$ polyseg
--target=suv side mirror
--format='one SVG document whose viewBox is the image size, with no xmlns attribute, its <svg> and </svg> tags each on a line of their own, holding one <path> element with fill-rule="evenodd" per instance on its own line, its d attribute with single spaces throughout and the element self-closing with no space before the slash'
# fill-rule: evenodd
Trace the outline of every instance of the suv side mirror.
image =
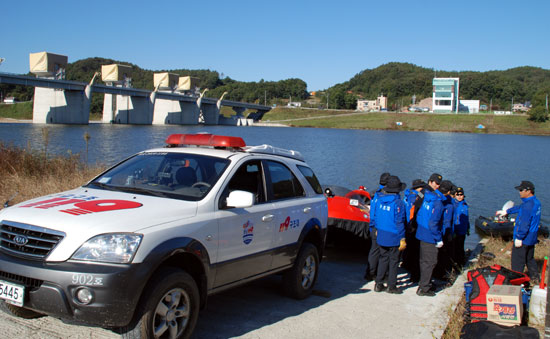
<svg viewBox="0 0 550 339">
<path fill-rule="evenodd" d="M 229 207 L 240 208 L 244 208 L 253 206 L 254 200 L 254 194 L 250 192 L 238 190 L 235 190 L 230 193 L 227 199 L 227 203 L 226 206 Z"/>
</svg>

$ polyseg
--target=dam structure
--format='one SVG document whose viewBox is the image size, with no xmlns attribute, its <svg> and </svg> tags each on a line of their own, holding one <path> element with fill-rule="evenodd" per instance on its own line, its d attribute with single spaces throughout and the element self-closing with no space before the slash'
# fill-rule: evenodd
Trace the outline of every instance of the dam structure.
<svg viewBox="0 0 550 339">
<path fill-rule="evenodd" d="M 254 120 L 259 120 L 272 107 L 261 105 L 227 100 L 223 100 L 225 93 L 219 99 L 206 97 L 207 89 L 201 90 L 197 86 L 200 79 L 188 76 L 181 76 L 171 73 L 154 73 L 154 91 L 131 88 L 131 67 L 123 65 L 103 65 L 100 72 L 96 72 L 89 83 L 64 80 L 68 57 L 45 52 L 30 54 L 31 72 L 37 77 L 0 73 L 0 84 L 34 86 L 33 111 L 33 123 L 50 124 L 89 124 L 92 93 L 104 93 L 102 122 L 119 124 L 160 125 L 174 124 L 179 125 L 193 125 L 197 124 L 216 125 L 251 125 Z M 220 111 L 223 106 L 231 107 L 235 114 L 228 117 L 221 115 Z M 100 74 L 105 85 L 94 83 Z M 249 119 L 243 115 L 247 110 L 251 111 Z"/>
</svg>

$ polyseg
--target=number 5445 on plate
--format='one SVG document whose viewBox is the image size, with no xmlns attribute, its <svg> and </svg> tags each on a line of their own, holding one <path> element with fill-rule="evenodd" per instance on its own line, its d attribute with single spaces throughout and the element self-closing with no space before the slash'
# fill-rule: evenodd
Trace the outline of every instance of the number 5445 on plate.
<svg viewBox="0 0 550 339">
<path fill-rule="evenodd" d="M 0 299 L 4 300 L 9 303 L 18 306 L 23 306 L 24 295 L 24 291 L 25 287 L 20 285 L 15 284 L 3 281 L 0 280 Z"/>
</svg>

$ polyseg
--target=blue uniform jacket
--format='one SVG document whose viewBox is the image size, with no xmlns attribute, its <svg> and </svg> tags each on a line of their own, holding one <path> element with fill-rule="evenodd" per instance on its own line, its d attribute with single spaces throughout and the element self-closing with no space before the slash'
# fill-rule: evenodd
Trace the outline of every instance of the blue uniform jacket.
<svg viewBox="0 0 550 339">
<path fill-rule="evenodd" d="M 443 196 L 443 200 L 442 201 L 444 210 L 443 215 L 443 234 L 447 234 L 447 232 L 454 233 L 453 223 L 454 207 L 451 196 Z"/>
<path fill-rule="evenodd" d="M 380 185 L 378 189 L 379 190 L 376 190 L 371 200 L 370 207 L 371 205 L 370 212 L 370 217 L 369 228 L 371 229 L 375 227 L 375 210 L 376 202 L 380 193 L 384 186 L 385 185 Z"/>
<path fill-rule="evenodd" d="M 469 218 L 468 205 L 465 200 L 459 202 L 459 201 L 453 198 L 454 210 L 454 215 L 453 219 L 454 229 L 454 233 L 457 235 L 465 235 L 469 232 L 470 226 Z"/>
<path fill-rule="evenodd" d="M 417 239 L 425 242 L 435 244 L 442 241 L 443 211 L 442 194 L 437 190 L 432 192 L 426 189 L 423 203 L 417 215 L 417 220 L 418 228 L 416 234 Z"/>
<path fill-rule="evenodd" d="M 380 193 L 375 206 L 376 214 L 377 243 L 381 246 L 389 247 L 398 246 L 400 245 L 400 240 L 405 238 L 405 222 L 406 224 L 405 206 L 399 195 L 394 193 Z"/>
<path fill-rule="evenodd" d="M 534 196 L 527 198 L 522 198 L 522 204 L 518 206 L 515 206 L 507 210 L 507 214 L 513 214 L 518 213 L 515 223 L 513 236 L 514 240 L 517 239 L 522 240 L 524 245 L 535 245 L 537 242 L 537 235 L 540 223 L 541 211 L 541 205 L 539 200 Z"/>
</svg>

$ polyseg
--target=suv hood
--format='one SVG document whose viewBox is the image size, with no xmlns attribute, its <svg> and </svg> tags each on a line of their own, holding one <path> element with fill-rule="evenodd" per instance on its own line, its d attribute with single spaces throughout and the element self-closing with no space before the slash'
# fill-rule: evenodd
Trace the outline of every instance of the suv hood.
<svg viewBox="0 0 550 339">
<path fill-rule="evenodd" d="M 123 233 L 138 232 L 142 229 L 181 219 L 190 218 L 196 215 L 197 207 L 197 202 L 193 202 L 166 198 L 80 187 L 77 189 L 50 195 L 26 201 L 0 211 L 0 222 L 8 221 L 47 228 L 66 233 L 65 237 L 49 255 L 48 261 L 65 261 L 86 241 L 96 235 L 106 233 Z"/>
</svg>

